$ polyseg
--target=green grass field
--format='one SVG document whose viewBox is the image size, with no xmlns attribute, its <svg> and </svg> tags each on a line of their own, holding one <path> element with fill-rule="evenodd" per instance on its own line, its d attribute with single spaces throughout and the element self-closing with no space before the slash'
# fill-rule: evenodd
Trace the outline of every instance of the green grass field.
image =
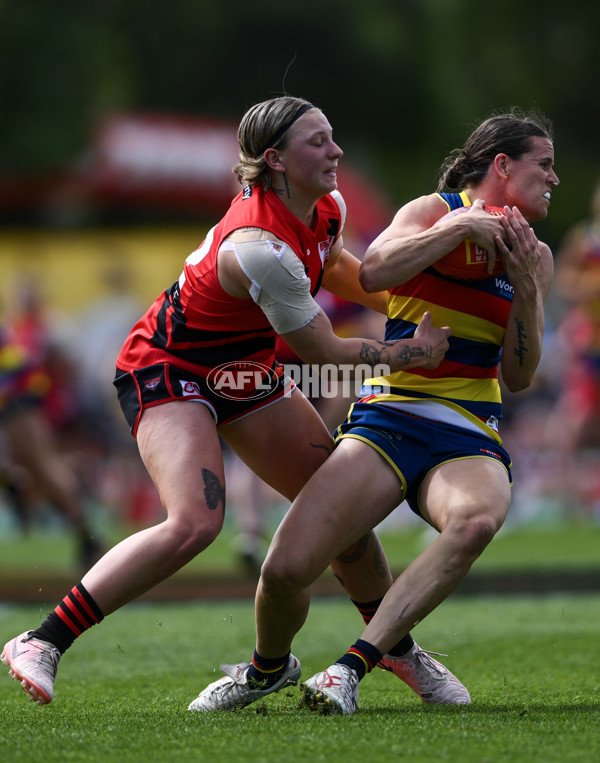
<svg viewBox="0 0 600 763">
<path fill-rule="evenodd" d="M 473 567 L 473 571 L 508 570 L 538 571 L 557 568 L 571 570 L 600 568 L 600 524 L 592 522 L 565 522 L 560 524 L 507 526 L 503 528 Z M 15 533 L 0 534 L 0 577 L 13 577 L 23 573 L 29 577 L 33 570 L 71 575 L 74 567 L 74 548 L 72 539 L 60 530 L 43 530 L 37 529 L 26 539 Z M 234 573 L 236 568 L 236 535 L 231 517 L 227 517 L 224 530 L 214 543 L 179 573 L 184 576 L 208 574 L 212 577 Z M 401 569 L 433 540 L 424 523 L 417 523 L 398 529 L 383 528 L 378 531 L 393 569 Z M 113 544 L 134 530 L 108 524 L 103 534 L 109 544 Z"/>
<path fill-rule="evenodd" d="M 54 703 L 42 709 L 30 702 L 0 664 L 0 760 L 4 763 L 68 761 L 213 761 L 329 761 L 333 763 L 457 761 L 461 763 L 600 761 L 598 645 L 600 641 L 600 594 L 550 594 L 539 596 L 453 596 L 419 626 L 414 634 L 422 647 L 449 654 L 443 660 L 469 687 L 474 703 L 467 707 L 428 707 L 392 675 L 376 670 L 362 682 L 358 713 L 350 717 L 322 717 L 299 707 L 300 689 L 289 689 L 236 713 L 199 715 L 187 712 L 187 705 L 206 684 L 220 676 L 219 663 L 248 660 L 254 644 L 253 604 L 250 599 L 210 603 L 204 599 L 187 603 L 140 603 L 127 606 L 90 631 L 65 655 L 59 670 Z M 559 526 L 509 527 L 500 532 L 471 572 L 519 571 L 524 576 L 559 570 L 596 573 L 600 565 L 600 527 L 592 523 L 563 523 Z M 295 640 L 294 653 L 301 659 L 304 679 L 334 662 L 363 631 L 356 610 L 341 596 L 314 600 L 307 624 Z M 0 582 L 26 578 L 26 587 L 55 573 L 76 583 L 72 541 L 62 533 L 43 533 L 28 538 L 6 535 L 0 542 Z M 236 564 L 234 529 L 228 523 L 218 541 L 179 574 L 214 580 L 235 573 Z M 55 605 L 54 600 L 40 605 L 0 604 L 0 645 L 20 632 L 36 626 Z M 381 533 L 393 568 L 399 570 L 432 539 L 418 526 Z M 111 528 L 111 543 L 126 530 Z"/>
<path fill-rule="evenodd" d="M 198 714 L 187 712 L 187 705 L 200 689 L 219 675 L 219 663 L 248 659 L 253 643 L 253 606 L 248 602 L 129 605 L 86 634 L 64 657 L 59 670 L 54 703 L 41 708 L 29 701 L 14 681 L 0 675 L 0 759 L 6 763 L 68 761 L 328 761 L 350 763 L 369 761 L 538 762 L 600 760 L 598 646 L 600 639 L 599 596 L 566 596 L 450 599 L 417 628 L 415 635 L 423 647 L 448 653 L 445 663 L 469 686 L 474 704 L 464 707 L 432 707 L 423 705 L 410 690 L 391 675 L 377 669 L 362 682 L 358 713 L 352 716 L 322 717 L 299 707 L 300 691 L 296 686 L 234 713 Z M 357 613 L 341 598 L 314 600 L 307 624 L 295 640 L 294 653 L 302 660 L 304 678 L 334 662 L 361 630 Z M 39 608 L 6 605 L 0 609 L 0 641 L 37 624 L 42 616 Z"/>
</svg>

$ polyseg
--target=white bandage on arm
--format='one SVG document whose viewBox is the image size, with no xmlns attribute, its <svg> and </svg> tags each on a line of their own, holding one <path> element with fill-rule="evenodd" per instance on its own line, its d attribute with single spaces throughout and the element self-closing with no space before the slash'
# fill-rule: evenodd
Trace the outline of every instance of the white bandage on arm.
<svg viewBox="0 0 600 763">
<path fill-rule="evenodd" d="M 282 242 L 275 240 L 254 240 L 256 241 L 235 242 L 236 257 L 241 268 L 252 283 L 250 294 L 252 298 L 261 308 L 277 333 L 282 334 L 289 333 L 305 326 L 321 309 L 310 294 L 310 281 L 306 275 L 302 264 L 291 248 Z"/>
</svg>

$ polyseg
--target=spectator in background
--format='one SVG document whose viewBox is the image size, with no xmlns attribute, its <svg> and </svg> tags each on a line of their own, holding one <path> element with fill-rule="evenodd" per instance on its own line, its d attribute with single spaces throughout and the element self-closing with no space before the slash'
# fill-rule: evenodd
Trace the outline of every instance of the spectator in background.
<svg viewBox="0 0 600 763">
<path fill-rule="evenodd" d="M 557 342 L 563 359 L 558 399 L 550 416 L 546 434 L 547 448 L 560 452 L 560 478 L 563 490 L 571 496 L 577 496 L 581 507 L 588 513 L 600 509 L 600 478 L 598 474 L 598 450 L 600 446 L 600 180 L 592 195 L 590 216 L 573 227 L 565 236 L 556 256 L 556 291 L 565 303 L 566 311 L 558 330 Z"/>
<path fill-rule="evenodd" d="M 6 447 L 6 459 L 3 466 L 4 481 L 20 524 L 26 530 L 33 519 L 30 496 L 39 492 L 61 516 L 77 539 L 77 564 L 86 569 L 101 557 L 102 548 L 87 519 L 82 497 L 82 486 L 74 469 L 59 444 L 57 430 L 76 414 L 72 388 L 63 384 L 68 363 L 61 351 L 51 340 L 39 292 L 33 282 L 22 282 L 19 294 L 19 305 L 15 312 L 13 325 L 5 320 L 0 325 L 0 424 Z"/>
</svg>

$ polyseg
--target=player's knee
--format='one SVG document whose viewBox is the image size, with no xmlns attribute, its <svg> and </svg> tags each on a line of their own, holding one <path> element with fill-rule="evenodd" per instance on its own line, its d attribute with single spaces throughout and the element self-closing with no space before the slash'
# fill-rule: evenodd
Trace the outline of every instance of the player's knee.
<svg viewBox="0 0 600 763">
<path fill-rule="evenodd" d="M 296 564 L 290 559 L 284 555 L 272 554 L 268 554 L 261 568 L 261 579 L 263 590 L 276 592 L 278 593 L 295 591 L 304 588 L 313 582 L 308 572 L 302 564 Z"/>
<path fill-rule="evenodd" d="M 461 537 L 461 544 L 466 554 L 475 558 L 479 556 L 491 541 L 499 529 L 502 523 L 493 514 L 485 512 L 478 512 L 463 518 L 459 525 L 458 529 Z"/>
<path fill-rule="evenodd" d="M 171 538 L 171 546 L 178 557 L 191 560 L 213 543 L 221 531 L 223 523 L 222 514 L 207 517 L 200 514 L 191 519 L 169 519 L 164 524 L 168 526 L 168 531 Z"/>
</svg>

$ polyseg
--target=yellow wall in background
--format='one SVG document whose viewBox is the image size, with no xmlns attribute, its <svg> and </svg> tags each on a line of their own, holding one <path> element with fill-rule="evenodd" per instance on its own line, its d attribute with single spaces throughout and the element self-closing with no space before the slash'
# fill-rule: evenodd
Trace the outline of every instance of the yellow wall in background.
<svg viewBox="0 0 600 763">
<path fill-rule="evenodd" d="M 191 227 L 162 229 L 145 228 L 80 231 L 32 230 L 0 231 L 0 294 L 6 308 L 10 309 L 14 302 L 17 284 L 24 279 L 32 279 L 48 305 L 72 317 L 89 308 L 93 302 L 104 299 L 110 294 L 109 275 L 112 282 L 120 280 L 127 292 L 144 309 L 166 288 L 179 278 L 185 258 L 201 243 L 207 232 L 206 227 Z"/>
</svg>

